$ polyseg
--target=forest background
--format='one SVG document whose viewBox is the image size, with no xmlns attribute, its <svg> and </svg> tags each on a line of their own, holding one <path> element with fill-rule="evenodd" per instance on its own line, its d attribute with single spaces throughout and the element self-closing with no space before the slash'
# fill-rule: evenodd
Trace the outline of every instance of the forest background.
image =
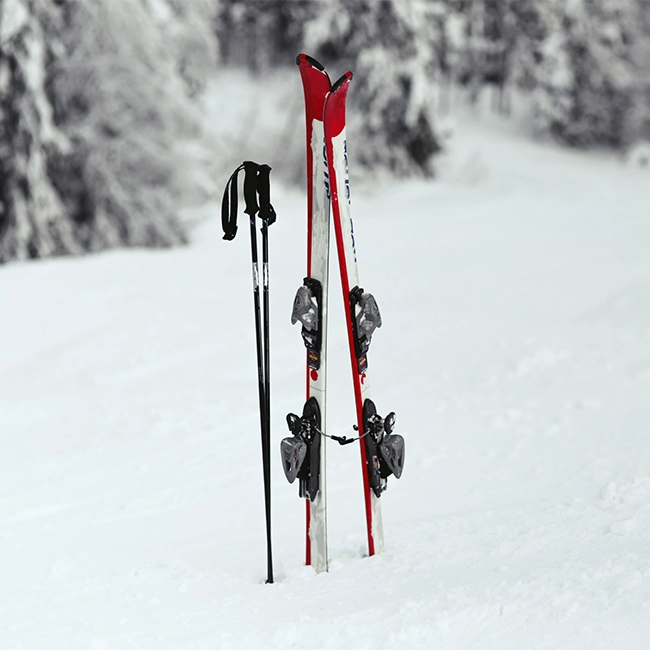
<svg viewBox="0 0 650 650">
<path fill-rule="evenodd" d="M 216 141 L 205 132 L 204 100 L 218 73 L 231 69 L 259 80 L 292 65 L 297 52 L 308 51 L 331 69 L 355 71 L 351 128 L 354 134 L 353 156 L 359 168 L 375 174 L 435 176 L 436 162 L 454 138 L 447 124 L 454 94 L 460 92 L 470 103 L 489 93 L 492 110 L 508 115 L 524 109 L 531 137 L 554 139 L 569 147 L 616 150 L 648 163 L 647 148 L 650 137 L 650 0 L 0 0 L 0 262 L 97 251 L 118 246 L 171 246 L 188 241 L 193 223 L 183 216 L 183 208 L 220 191 L 231 165 L 247 155 L 235 141 Z M 285 178 L 297 183 L 301 149 L 286 147 Z M 281 149 L 287 124 L 270 125 L 263 137 Z"/>
</svg>

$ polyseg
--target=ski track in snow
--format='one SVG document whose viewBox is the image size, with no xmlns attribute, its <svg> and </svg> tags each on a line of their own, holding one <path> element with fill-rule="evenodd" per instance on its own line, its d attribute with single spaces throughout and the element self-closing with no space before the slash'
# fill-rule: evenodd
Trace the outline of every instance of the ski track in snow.
<svg viewBox="0 0 650 650">
<path fill-rule="evenodd" d="M 279 221 L 271 229 L 273 505 L 276 585 L 264 585 L 264 526 L 248 233 L 242 229 L 234 243 L 221 242 L 217 202 L 204 207 L 209 216 L 190 247 L 171 251 L 119 251 L 88 257 L 0 267 L 2 370 L 0 380 L 0 649 L 182 649 L 321 648 L 642 649 L 650 644 L 650 288 L 648 175 L 609 157 L 576 153 L 530 141 L 502 123 L 463 119 L 439 180 L 353 186 L 353 203 L 362 285 L 377 297 L 385 324 L 375 335 L 369 356 L 375 400 L 380 412 L 394 411 L 408 447 L 405 473 L 382 498 L 387 551 L 367 559 L 359 459 L 357 448 L 328 446 L 330 573 L 318 575 L 303 565 L 303 505 L 279 468 L 279 441 L 286 435 L 285 414 L 303 407 L 303 344 L 288 320 L 294 293 L 304 275 L 304 196 L 275 184 L 272 190 Z M 338 277 L 332 276 L 329 433 L 350 434 L 354 413 Z"/>
</svg>

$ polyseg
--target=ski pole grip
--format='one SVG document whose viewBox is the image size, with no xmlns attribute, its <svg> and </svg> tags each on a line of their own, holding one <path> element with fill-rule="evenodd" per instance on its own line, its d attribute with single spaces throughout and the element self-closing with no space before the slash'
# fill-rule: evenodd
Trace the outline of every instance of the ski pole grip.
<svg viewBox="0 0 650 650">
<path fill-rule="evenodd" d="M 237 230 L 238 192 L 238 175 L 242 168 L 245 172 L 243 190 L 245 205 L 245 212 L 253 220 L 257 214 L 268 226 L 276 221 L 276 213 L 270 201 L 270 175 L 271 167 L 265 164 L 261 165 L 252 161 L 244 161 L 231 175 L 226 185 L 222 199 L 222 224 L 225 240 L 234 240 Z"/>
<path fill-rule="evenodd" d="M 260 204 L 259 217 L 269 225 L 275 222 L 276 218 L 276 213 L 270 201 L 270 177 L 271 167 L 268 165 L 264 164 L 259 166 L 258 177 L 258 193 Z"/>
<path fill-rule="evenodd" d="M 245 171 L 244 187 L 243 188 L 245 201 L 246 205 L 245 212 L 253 219 L 260 209 L 257 202 L 259 165 L 257 163 L 250 161 L 245 161 L 243 164 Z"/>
</svg>

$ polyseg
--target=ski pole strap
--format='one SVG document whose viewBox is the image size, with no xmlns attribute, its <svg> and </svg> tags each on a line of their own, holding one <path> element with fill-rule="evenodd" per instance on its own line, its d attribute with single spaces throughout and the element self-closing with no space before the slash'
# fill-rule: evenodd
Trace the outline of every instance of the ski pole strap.
<svg viewBox="0 0 650 650">
<path fill-rule="evenodd" d="M 237 219 L 238 202 L 237 181 L 239 173 L 243 168 L 243 164 L 234 170 L 227 182 L 222 199 L 222 226 L 224 231 L 224 235 L 223 239 L 228 240 L 234 239 L 237 231 L 236 219 Z"/>
<path fill-rule="evenodd" d="M 236 237 L 237 227 L 238 197 L 238 178 L 240 171 L 245 170 L 243 190 L 245 205 L 245 212 L 252 220 L 258 214 L 268 226 L 276 221 L 276 213 L 270 201 L 270 175 L 271 167 L 265 164 L 261 165 L 252 161 L 245 161 L 237 167 L 231 175 L 226 185 L 222 199 L 221 217 L 225 240 L 232 240 Z"/>
</svg>

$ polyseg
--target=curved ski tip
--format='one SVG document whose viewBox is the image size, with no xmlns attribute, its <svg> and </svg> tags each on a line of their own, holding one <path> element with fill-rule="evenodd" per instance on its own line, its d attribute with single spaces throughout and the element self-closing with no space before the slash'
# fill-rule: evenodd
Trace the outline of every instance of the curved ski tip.
<svg viewBox="0 0 650 650">
<path fill-rule="evenodd" d="M 332 86 L 331 91 L 333 93 L 339 88 L 347 81 L 351 80 L 353 75 L 352 72 L 348 71 L 341 76 Z"/>
<path fill-rule="evenodd" d="M 314 58 L 307 54 L 301 53 L 296 58 L 296 64 L 299 65 L 303 62 L 305 62 L 320 71 L 325 72 L 324 66 Z"/>
</svg>

